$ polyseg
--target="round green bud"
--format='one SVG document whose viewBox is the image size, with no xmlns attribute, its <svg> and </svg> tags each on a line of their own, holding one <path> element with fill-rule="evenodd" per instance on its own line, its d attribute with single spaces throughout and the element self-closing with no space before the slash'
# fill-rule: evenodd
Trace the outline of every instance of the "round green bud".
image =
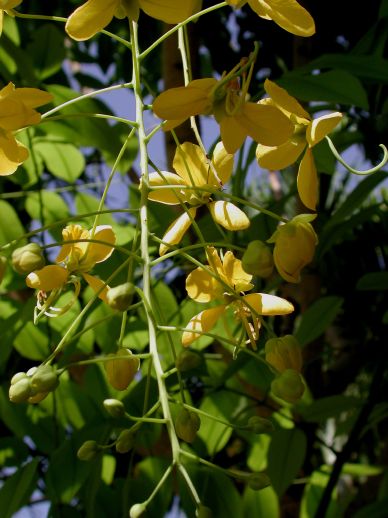
<svg viewBox="0 0 388 518">
<path fill-rule="evenodd" d="M 15 384 L 20 380 L 26 378 L 28 378 L 27 374 L 24 372 L 17 372 L 19 373 L 15 373 L 13 377 L 12 377 L 10 382 L 12 386 L 14 384 Z"/>
<path fill-rule="evenodd" d="M 0 255 L 0 283 L 1 283 L 4 277 L 7 265 L 7 258 L 4 256 Z"/>
<path fill-rule="evenodd" d="M 135 439 L 134 434 L 131 430 L 127 429 L 125 430 L 124 430 L 120 433 L 116 442 L 115 448 L 118 453 L 127 453 L 133 448 Z"/>
<path fill-rule="evenodd" d="M 213 514 L 210 508 L 201 504 L 200 504 L 198 508 L 196 510 L 196 517 L 199 518 L 213 518 Z"/>
<path fill-rule="evenodd" d="M 249 418 L 248 423 L 246 428 L 256 434 L 266 433 L 270 433 L 274 431 L 274 427 L 271 421 L 268 420 L 259 416 L 253 416 Z"/>
<path fill-rule="evenodd" d="M 132 302 L 134 291 L 134 285 L 128 282 L 109 289 L 107 293 L 107 302 L 109 306 L 113 309 L 121 311 L 126 311 Z"/>
<path fill-rule="evenodd" d="M 31 381 L 28 377 L 24 377 L 11 384 L 9 391 L 9 398 L 11 402 L 15 403 L 19 403 L 26 402 L 32 394 Z"/>
<path fill-rule="evenodd" d="M 138 518 L 144 513 L 146 509 L 146 505 L 143 503 L 137 503 L 132 506 L 129 511 L 129 517 L 132 518 Z"/>
<path fill-rule="evenodd" d="M 259 240 L 254 240 L 248 244 L 248 246 L 243 255 L 242 264 L 243 269 L 248 273 L 252 275 L 256 275 L 263 278 L 267 278 L 272 274 L 274 266 L 272 251 L 266 244 Z"/>
<path fill-rule="evenodd" d="M 78 450 L 77 452 L 77 456 L 80 460 L 85 461 L 89 461 L 94 459 L 99 452 L 100 451 L 100 447 L 96 441 L 92 440 L 86 440 L 81 446 Z"/>
<path fill-rule="evenodd" d="M 181 372 L 185 372 L 194 369 L 198 367 L 202 364 L 203 360 L 201 355 L 195 352 L 187 350 L 182 350 L 176 359 L 176 368 Z"/>
<path fill-rule="evenodd" d="M 183 408 L 179 412 L 176 418 L 175 423 L 175 427 L 176 433 L 178 437 L 186 442 L 191 443 L 195 440 L 198 431 L 200 427 L 200 418 L 196 413 L 188 411 L 187 409 Z"/>
<path fill-rule="evenodd" d="M 103 403 L 105 410 L 109 413 L 111 417 L 117 418 L 121 417 L 125 415 L 125 409 L 124 404 L 120 401 L 116 399 L 106 399 Z"/>
<path fill-rule="evenodd" d="M 247 480 L 248 484 L 249 487 L 254 490 L 259 490 L 263 489 L 271 484 L 271 483 L 270 479 L 267 474 L 256 472 L 258 473 L 253 473 L 249 475 Z"/>
<path fill-rule="evenodd" d="M 12 254 L 12 265 L 15 271 L 20 274 L 27 275 L 33 271 L 43 268 L 45 264 L 45 260 L 42 253 L 41 247 L 36 243 L 31 243 L 22 247 L 15 249 Z"/>
<path fill-rule="evenodd" d="M 297 402 L 302 396 L 304 392 L 305 388 L 301 375 L 293 369 L 288 369 L 283 372 L 276 378 L 272 381 L 271 385 L 271 389 L 274 395 L 279 398 L 284 400 L 292 404 Z"/>
<path fill-rule="evenodd" d="M 41 365 L 36 369 L 31 378 L 31 386 L 33 390 L 40 393 L 43 392 L 50 392 L 55 390 L 59 384 L 58 377 L 54 368 L 50 365 Z"/>
</svg>

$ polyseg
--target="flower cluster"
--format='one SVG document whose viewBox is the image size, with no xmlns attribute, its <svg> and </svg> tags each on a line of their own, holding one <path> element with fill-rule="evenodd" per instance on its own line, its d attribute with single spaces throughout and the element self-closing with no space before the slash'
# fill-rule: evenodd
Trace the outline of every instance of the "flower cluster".
<svg viewBox="0 0 388 518">
<path fill-rule="evenodd" d="M 52 100 L 51 94 L 35 88 L 16 88 L 14 84 L 11 82 L 0 90 L 0 176 L 5 176 L 14 173 L 19 165 L 25 161 L 29 156 L 27 148 L 17 141 L 12 132 L 39 123 L 41 115 L 34 108 L 44 105 Z"/>
</svg>

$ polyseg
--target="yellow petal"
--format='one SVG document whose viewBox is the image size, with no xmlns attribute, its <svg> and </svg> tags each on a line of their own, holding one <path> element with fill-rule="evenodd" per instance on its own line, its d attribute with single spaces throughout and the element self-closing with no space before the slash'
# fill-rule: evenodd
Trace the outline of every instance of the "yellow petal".
<svg viewBox="0 0 388 518">
<path fill-rule="evenodd" d="M 206 255 L 208 263 L 211 269 L 226 282 L 226 279 L 224 273 L 223 265 L 219 256 L 218 252 L 215 247 L 210 246 L 206 248 Z"/>
<path fill-rule="evenodd" d="M 241 113 L 235 116 L 239 123 L 246 131 L 247 135 L 257 142 L 269 146 L 276 146 L 284 143 L 292 134 L 294 130 L 294 126 L 290 120 L 279 109 L 274 106 L 263 104 L 257 104 L 249 102 L 243 105 Z"/>
<path fill-rule="evenodd" d="M 218 177 L 216 179 L 213 172 L 210 168 L 210 178 L 208 182 L 215 187 L 220 187 L 218 180 L 219 178 L 223 186 L 229 180 L 232 173 L 234 162 L 234 155 L 227 152 L 222 142 L 218 142 L 216 146 L 213 153 L 212 161 Z"/>
<path fill-rule="evenodd" d="M 29 108 L 35 108 L 41 106 L 50 102 L 53 98 L 52 94 L 42 90 L 34 88 L 16 88 L 9 97 L 20 102 L 25 106 Z"/>
<path fill-rule="evenodd" d="M 307 129 L 306 136 L 309 145 L 312 147 L 322 140 L 328 134 L 338 125 L 342 118 L 342 114 L 339 112 L 334 112 L 315 119 L 311 122 Z"/>
<path fill-rule="evenodd" d="M 208 113 L 211 109 L 211 102 L 209 98 L 209 94 L 212 88 L 217 84 L 217 80 L 212 78 L 204 78 L 206 79 L 194 80 L 184 87 L 179 87 L 170 89 L 160 94 L 155 100 L 153 104 L 153 110 L 156 115 L 163 119 L 180 119 L 184 120 L 193 115 L 204 114 Z"/>
<path fill-rule="evenodd" d="M 265 79 L 264 86 L 265 90 L 275 104 L 289 114 L 293 114 L 295 115 L 307 123 L 311 120 L 310 114 L 306 111 L 305 111 L 301 105 L 294 97 L 290 96 L 286 90 L 268 79 Z"/>
<path fill-rule="evenodd" d="M 54 289 L 62 287 L 66 283 L 68 276 L 68 271 L 64 268 L 60 266 L 56 265 L 48 265 L 41 269 L 30 273 L 26 279 L 26 283 L 28 287 L 37 289 L 45 291 L 50 291 Z"/>
<path fill-rule="evenodd" d="M 11 174 L 15 172 L 18 166 L 22 163 L 28 158 L 29 154 L 27 148 L 18 142 L 16 140 L 11 133 L 5 133 L 3 137 L 0 133 L 0 176 L 6 176 Z"/>
<path fill-rule="evenodd" d="M 186 289 L 190 298 L 198 302 L 204 303 L 209 302 L 218 298 L 221 296 L 224 290 L 222 284 L 218 283 L 214 277 L 202 268 L 197 268 L 189 274 L 186 280 Z"/>
<path fill-rule="evenodd" d="M 261 17 L 266 19 L 270 18 L 281 27 L 287 31 L 293 34 L 305 37 L 312 36 L 315 32 L 315 24 L 313 19 L 306 9 L 305 9 L 295 0 L 248 0 L 248 3 L 253 10 Z"/>
<path fill-rule="evenodd" d="M 38 123 L 40 120 L 40 114 L 36 111 L 27 109 L 22 103 L 9 97 L 10 98 L 0 99 L 0 128 L 1 128 L 7 131 L 12 131 L 29 125 Z"/>
<path fill-rule="evenodd" d="M 260 166 L 265 169 L 278 171 L 287 167 L 295 162 L 303 151 L 306 146 L 306 142 L 303 137 L 297 137 L 297 136 L 290 139 L 280 146 L 274 147 L 264 146 L 260 143 L 256 149 L 256 157 Z"/>
<path fill-rule="evenodd" d="M 220 225 L 228 230 L 235 231 L 242 230 L 248 228 L 250 224 L 250 220 L 243 211 L 233 204 L 233 203 L 220 200 L 208 204 L 208 207 L 212 216 L 213 220 Z"/>
<path fill-rule="evenodd" d="M 179 200 L 185 201 L 187 195 L 186 191 L 180 191 L 178 187 L 174 189 L 165 189 L 151 190 L 148 195 L 148 199 L 161 203 L 171 205 L 176 205 L 180 203 Z M 186 182 L 181 177 L 174 173 L 162 171 L 161 173 L 153 172 L 149 174 L 149 186 L 151 187 L 171 185 L 186 185 Z"/>
<path fill-rule="evenodd" d="M 101 225 L 96 227 L 96 232 L 95 230 L 94 236 L 91 236 L 93 239 L 107 243 L 106 245 L 94 243 L 90 243 L 87 249 L 87 262 L 93 263 L 99 263 L 105 261 L 113 253 L 114 249 L 114 245 L 116 241 L 116 237 L 114 231 L 110 225 Z"/>
<path fill-rule="evenodd" d="M 234 153 L 240 148 L 247 136 L 247 132 L 236 117 L 224 116 L 220 123 L 220 128 L 221 138 L 224 146 L 228 153 Z"/>
<path fill-rule="evenodd" d="M 92 37 L 98 32 L 107 26 L 111 22 L 116 10 L 120 4 L 120 0 L 88 0 L 87 2 L 75 10 L 69 17 L 65 25 L 65 29 L 69 36 L 75 40 L 80 41 L 86 40 Z"/>
<path fill-rule="evenodd" d="M 139 0 L 142 10 L 150 16 L 169 24 L 175 24 L 183 21 L 200 9 L 201 2 L 197 0 L 186 0 L 179 2 L 175 0 Z"/>
<path fill-rule="evenodd" d="M 312 150 L 308 148 L 303 157 L 300 164 L 297 179 L 297 188 L 301 200 L 306 207 L 312 210 L 316 209 L 318 198 L 318 178 Z"/>
<path fill-rule="evenodd" d="M 186 327 L 192 331 L 184 331 L 182 337 L 182 345 L 187 348 L 193 342 L 201 336 L 201 333 L 205 333 L 210 331 L 214 326 L 219 318 L 225 311 L 225 306 L 221 305 L 216 307 L 205 310 L 201 312 L 192 318 Z"/>
<path fill-rule="evenodd" d="M 182 178 L 186 185 L 203 186 L 207 184 L 209 179 L 210 169 L 207 158 L 202 150 L 199 146 L 189 142 L 186 142 L 177 148 L 173 162 L 173 166 L 178 175 Z"/>
<path fill-rule="evenodd" d="M 287 300 L 277 296 L 263 293 L 252 293 L 254 294 L 249 294 L 243 297 L 243 301 L 253 308 L 257 314 L 265 316 L 278 315 L 283 315 L 288 314 L 294 311 L 294 306 Z"/>
<path fill-rule="evenodd" d="M 109 288 L 109 286 L 105 284 L 102 280 L 89 274 L 85 273 L 82 274 L 88 284 L 97 295 L 98 292 L 98 297 L 106 303 L 107 303 L 107 295 Z"/>
<path fill-rule="evenodd" d="M 231 251 L 227 251 L 224 256 L 223 263 L 223 267 L 225 275 L 226 276 L 231 287 L 238 292 L 245 291 L 249 291 L 253 286 L 250 281 L 252 280 L 252 276 L 244 271 L 241 260 L 237 259 Z"/>
<path fill-rule="evenodd" d="M 193 207 L 187 210 L 189 211 L 184 213 L 173 222 L 168 228 L 162 239 L 163 243 L 159 246 L 159 252 L 160 256 L 164 255 L 172 245 L 179 244 L 184 235 L 190 226 L 193 218 L 195 218 L 197 208 Z"/>
</svg>

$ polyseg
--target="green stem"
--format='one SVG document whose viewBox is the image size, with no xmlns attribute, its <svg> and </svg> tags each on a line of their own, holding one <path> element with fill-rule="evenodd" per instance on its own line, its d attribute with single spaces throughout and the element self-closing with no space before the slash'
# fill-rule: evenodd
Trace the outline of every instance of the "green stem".
<svg viewBox="0 0 388 518">
<path fill-rule="evenodd" d="M 326 139 L 333 154 L 338 161 L 350 172 L 357 175 L 364 176 L 374 173 L 378 171 L 387 164 L 388 160 L 388 150 L 385 145 L 379 143 L 379 147 L 383 149 L 383 157 L 380 163 L 374 167 L 363 171 L 355 169 L 345 162 L 335 147 L 330 137 L 326 136 Z"/>
</svg>

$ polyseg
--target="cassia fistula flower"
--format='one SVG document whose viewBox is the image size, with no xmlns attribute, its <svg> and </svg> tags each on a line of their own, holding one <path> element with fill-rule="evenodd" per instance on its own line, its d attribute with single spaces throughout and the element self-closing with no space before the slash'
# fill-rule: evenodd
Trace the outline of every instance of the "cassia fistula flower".
<svg viewBox="0 0 388 518">
<path fill-rule="evenodd" d="M 318 242 L 317 236 L 310 222 L 316 218 L 316 214 L 302 214 L 295 217 L 287 223 L 280 225 L 268 241 L 275 244 L 273 253 L 275 265 L 282 278 L 291 283 L 298 283 L 300 279 L 301 270 L 312 261 L 315 253 L 315 248 Z"/>
<path fill-rule="evenodd" d="M 185 87 L 172 88 L 160 94 L 153 103 L 153 111 L 159 117 L 168 121 L 162 128 L 166 131 L 179 125 L 191 116 L 201 115 L 213 115 L 220 126 L 221 139 L 228 153 L 235 153 L 249 135 L 256 142 L 269 146 L 277 146 L 285 142 L 293 133 L 293 123 L 274 105 L 254 103 L 249 101 L 248 89 L 253 70 L 255 56 L 243 60 L 227 74 L 223 74 L 222 79 L 208 78 L 190 81 Z M 240 75 L 243 79 L 240 86 Z M 245 72 L 249 64 L 248 74 Z"/>
<path fill-rule="evenodd" d="M 29 154 L 27 148 L 15 139 L 13 132 L 20 129 L 39 123 L 41 116 L 34 108 L 45 104 L 51 101 L 52 95 L 39 89 L 31 88 L 16 88 L 14 84 L 11 82 L 0 90 L 0 176 L 6 176 L 15 172 L 18 166 L 22 164 L 28 158 Z"/>
<path fill-rule="evenodd" d="M 163 243 L 160 246 L 159 252 L 162 256 L 171 246 L 179 243 L 190 226 L 196 215 L 198 207 L 206 204 L 214 221 L 226 229 L 235 231 L 245 229 L 249 226 L 250 222 L 244 212 L 231 202 L 212 199 L 213 190 L 220 190 L 229 179 L 233 168 L 233 155 L 226 152 L 222 143 L 217 143 L 211 162 L 206 156 L 199 146 L 185 141 L 176 151 L 173 164 L 176 173 L 168 172 L 154 172 L 149 175 L 149 188 L 162 187 L 150 191 L 148 199 L 169 205 L 187 204 L 191 207 L 170 225 L 162 239 Z"/>
<path fill-rule="evenodd" d="M 267 79 L 263 85 L 269 97 L 260 102 L 264 104 L 278 107 L 292 122 L 295 130 L 288 140 L 280 145 L 268 146 L 261 143 L 257 146 L 256 155 L 259 165 L 265 169 L 274 170 L 281 170 L 296 162 L 300 155 L 305 151 L 300 163 L 297 178 L 297 188 L 301 200 L 306 207 L 312 210 L 316 209 L 318 197 L 318 177 L 313 155 L 312 148 L 317 144 L 337 126 L 342 118 L 342 114 L 338 112 L 333 112 L 314 119 L 304 109 L 297 100 L 288 94 L 286 90 Z"/>
<path fill-rule="evenodd" d="M 186 0 L 181 2 L 176 0 L 89 0 L 74 11 L 69 17 L 66 24 L 65 29 L 69 36 L 74 40 L 81 41 L 89 39 L 103 29 L 110 23 L 114 16 L 118 18 L 124 18 L 126 17 L 130 20 L 137 21 L 141 10 L 151 17 L 165 22 L 169 24 L 175 24 L 184 20 L 198 10 L 200 4 L 199 0 Z"/>
<path fill-rule="evenodd" d="M 205 310 L 194 316 L 187 325 L 188 330 L 183 332 L 182 341 L 183 346 L 187 347 L 204 333 L 208 333 L 229 307 L 233 308 L 236 319 L 242 322 L 251 345 L 255 349 L 261 323 L 260 316 L 283 315 L 291 313 L 294 309 L 293 305 L 283 298 L 273 295 L 262 293 L 254 293 L 245 295 L 245 291 L 250 291 L 253 286 L 251 282 L 252 276 L 244 271 L 240 260 L 236 258 L 231 251 L 227 251 L 221 261 L 216 248 L 208 247 L 206 251 L 209 265 L 207 269 L 200 267 L 192 271 L 188 276 L 186 282 L 186 289 L 189 297 L 198 302 L 203 303 L 220 300 L 225 303 Z"/>
</svg>

